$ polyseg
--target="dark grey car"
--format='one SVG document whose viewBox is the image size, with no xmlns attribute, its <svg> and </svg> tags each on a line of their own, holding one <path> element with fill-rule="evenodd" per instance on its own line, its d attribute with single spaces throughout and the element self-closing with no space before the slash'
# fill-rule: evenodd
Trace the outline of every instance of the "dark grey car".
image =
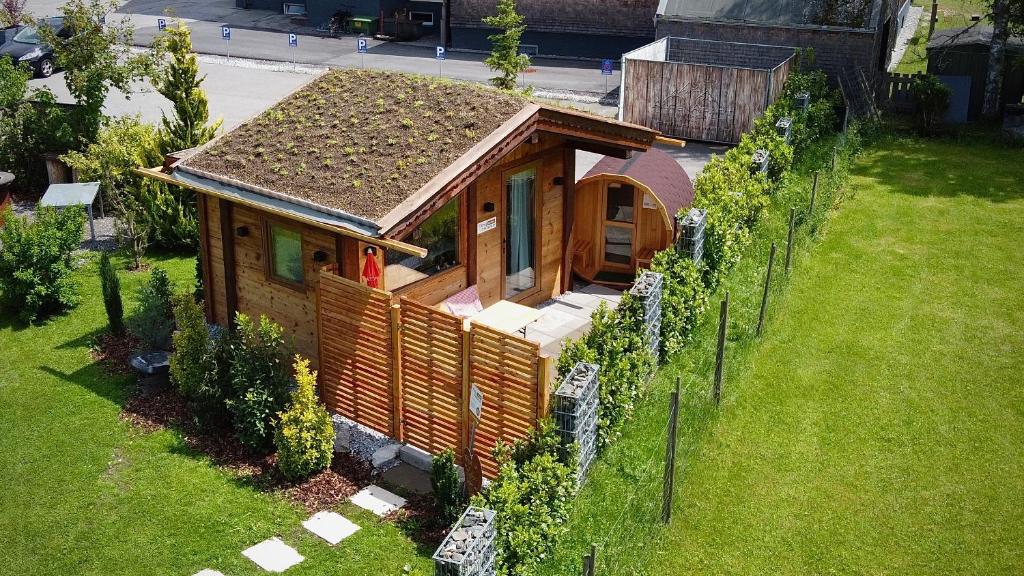
<svg viewBox="0 0 1024 576">
<path fill-rule="evenodd" d="M 0 47 L 0 57 L 6 56 L 12 59 L 15 64 L 26 63 L 32 68 L 35 75 L 42 77 L 49 77 L 57 70 L 52 47 L 42 41 L 37 28 L 33 26 L 24 26 L 15 32 L 12 37 Z M 67 37 L 68 31 L 64 25 L 63 18 L 56 17 L 44 19 L 43 24 L 55 30 L 58 36 Z"/>
</svg>

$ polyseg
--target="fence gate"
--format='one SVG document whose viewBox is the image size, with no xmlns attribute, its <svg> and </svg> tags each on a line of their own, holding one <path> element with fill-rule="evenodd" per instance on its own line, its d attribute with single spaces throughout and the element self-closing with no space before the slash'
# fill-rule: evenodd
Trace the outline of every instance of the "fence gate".
<svg viewBox="0 0 1024 576">
<path fill-rule="evenodd" d="M 319 283 L 319 324 L 321 397 L 329 410 L 388 435 L 395 435 L 393 414 L 395 410 L 392 392 L 394 382 L 391 307 L 391 293 L 367 287 L 339 276 L 329 265 L 321 271 Z"/>
<path fill-rule="evenodd" d="M 446 448 L 453 448 L 460 462 L 462 458 L 461 441 L 463 415 L 464 351 L 463 320 L 455 316 L 404 298 L 400 299 L 401 329 L 401 413 L 402 437 L 407 443 L 436 455 Z"/>
</svg>

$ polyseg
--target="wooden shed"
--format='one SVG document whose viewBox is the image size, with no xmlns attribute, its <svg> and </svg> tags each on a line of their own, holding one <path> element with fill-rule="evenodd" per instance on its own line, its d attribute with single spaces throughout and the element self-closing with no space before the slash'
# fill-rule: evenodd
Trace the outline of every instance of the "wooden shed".
<svg viewBox="0 0 1024 576">
<path fill-rule="evenodd" d="M 927 73 L 936 75 L 953 90 L 948 118 L 959 108 L 961 113 L 957 120 L 978 120 L 981 116 L 984 101 L 985 85 L 989 68 L 989 56 L 993 31 L 991 26 L 977 25 L 965 28 L 937 30 L 927 45 L 928 62 Z M 1024 94 L 1024 36 L 1011 36 L 1006 43 L 1004 55 L 1004 67 L 1001 102 L 1003 106 L 1020 103 Z"/>
<path fill-rule="evenodd" d="M 691 140 L 735 144 L 743 134 L 752 128 L 754 122 L 781 93 L 795 57 L 795 48 L 666 37 L 623 55 L 619 119 L 649 127 L 670 136 Z"/>
<path fill-rule="evenodd" d="M 573 236 L 573 272 L 583 280 L 618 287 L 630 285 L 638 269 L 649 267 L 654 253 L 669 246 L 674 239 L 675 214 L 693 204 L 694 190 L 688 175 L 674 158 L 659 149 L 652 149 L 627 159 L 604 157 L 577 184 Z"/>
</svg>

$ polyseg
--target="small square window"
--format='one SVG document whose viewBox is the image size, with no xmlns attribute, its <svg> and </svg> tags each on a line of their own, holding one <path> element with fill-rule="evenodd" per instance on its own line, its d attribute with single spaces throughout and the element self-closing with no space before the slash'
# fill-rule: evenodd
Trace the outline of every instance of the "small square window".
<svg viewBox="0 0 1024 576">
<path fill-rule="evenodd" d="M 274 277 L 295 284 L 302 284 L 304 280 L 302 260 L 302 238 L 300 233 L 276 224 L 270 224 L 271 272 Z"/>
</svg>

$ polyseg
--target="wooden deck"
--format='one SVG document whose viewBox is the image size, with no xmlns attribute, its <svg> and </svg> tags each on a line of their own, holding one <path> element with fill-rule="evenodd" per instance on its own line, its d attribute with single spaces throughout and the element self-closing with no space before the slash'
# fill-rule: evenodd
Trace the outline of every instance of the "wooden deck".
<svg viewBox="0 0 1024 576">
<path fill-rule="evenodd" d="M 545 313 L 541 318 L 526 327 L 526 339 L 540 345 L 541 353 L 557 359 L 565 343 L 575 340 L 588 331 L 591 325 L 591 314 L 603 303 L 612 309 L 616 308 L 621 298 L 622 292 L 601 285 L 591 284 L 576 284 L 572 290 L 535 307 Z"/>
</svg>

